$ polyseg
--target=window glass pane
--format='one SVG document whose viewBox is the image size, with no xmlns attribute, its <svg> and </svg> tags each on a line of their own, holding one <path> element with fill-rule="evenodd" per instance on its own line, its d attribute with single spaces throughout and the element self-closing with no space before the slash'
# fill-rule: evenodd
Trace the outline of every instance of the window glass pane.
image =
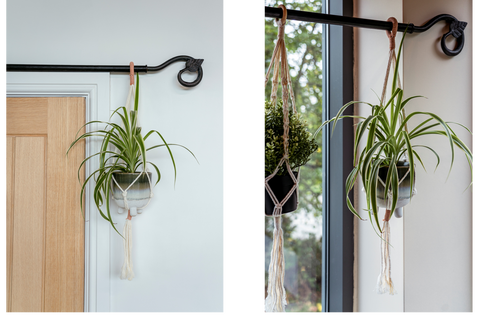
<svg viewBox="0 0 480 315">
<path fill-rule="evenodd" d="M 306 311 L 310 312 L 321 311 L 322 236 L 322 136 L 320 132 L 316 138 L 319 148 L 317 152 L 313 154 L 308 164 L 301 168 L 299 192 L 299 206 L 296 211 L 282 216 L 282 228 L 284 232 L 284 248 L 286 269 L 285 274 L 285 286 L 288 304 L 285 310 L 291 312 Z M 285 29 L 288 59 L 297 108 L 307 122 L 310 132 L 314 132 L 322 123 L 322 24 L 300 22 L 288 20 Z M 284 3 L 290 9 L 317 12 L 321 12 L 321 1 L 308 0 L 286 1 L 277 1 L 267 0 L 264 5 L 274 7 Z M 273 19 L 267 18 L 265 22 L 265 72 L 270 63 L 277 35 L 277 28 Z M 273 218 L 265 217 L 265 296 L 267 291 L 268 271 L 272 246 L 273 226 Z M 265 98 L 269 100 L 271 89 L 270 80 L 265 91 Z M 281 99 L 280 85 L 278 98 Z"/>
</svg>

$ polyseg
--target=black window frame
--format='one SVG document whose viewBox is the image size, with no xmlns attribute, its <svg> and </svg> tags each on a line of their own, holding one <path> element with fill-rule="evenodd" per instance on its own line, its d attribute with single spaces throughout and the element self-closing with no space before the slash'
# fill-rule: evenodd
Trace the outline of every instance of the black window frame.
<svg viewBox="0 0 480 315">
<path fill-rule="evenodd" d="M 353 312 L 354 232 L 354 217 L 346 205 L 345 181 L 353 166 L 353 139 L 354 134 L 353 123 L 351 119 L 346 119 L 338 122 L 333 134 L 331 125 L 323 130 L 323 226 L 322 249 L 322 311 L 329 312 Z M 344 104 L 353 100 L 353 28 L 324 24 L 323 35 L 323 121 L 332 118 Z M 323 0 L 322 13 L 353 17 L 353 0 Z M 353 105 L 345 111 L 346 115 L 353 115 Z"/>
</svg>

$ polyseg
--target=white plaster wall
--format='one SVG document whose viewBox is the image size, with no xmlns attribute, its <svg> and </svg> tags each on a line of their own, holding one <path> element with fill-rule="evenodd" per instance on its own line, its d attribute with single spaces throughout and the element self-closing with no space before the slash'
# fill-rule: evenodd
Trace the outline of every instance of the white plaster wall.
<svg viewBox="0 0 480 315">
<path fill-rule="evenodd" d="M 427 167 L 427 174 L 419 165 L 416 186 L 418 193 L 404 210 L 404 219 L 392 219 L 392 276 L 398 295 L 377 295 L 373 291 L 380 264 L 380 251 L 378 238 L 373 232 L 369 222 L 356 222 L 356 310 L 361 311 L 472 311 L 472 199 L 471 188 L 465 191 L 471 180 L 468 164 L 457 149 L 454 167 L 447 182 L 450 158 L 445 139 L 433 136 L 422 140 L 423 144 L 432 146 L 441 155 L 442 163 L 434 173 L 436 158 L 428 153 L 421 155 Z M 439 23 L 427 32 L 415 35 L 407 35 L 404 47 L 403 82 L 406 96 L 423 95 L 429 98 L 414 100 L 407 107 L 407 114 L 417 110 L 431 111 L 448 121 L 459 122 L 471 128 L 472 101 L 471 0 L 454 1 L 412 0 L 385 1 L 375 0 L 356 0 L 356 17 L 386 20 L 390 16 L 394 16 L 401 22 L 421 25 L 437 14 L 448 13 L 469 24 L 466 31 L 465 47 L 460 55 L 452 58 L 445 56 L 441 50 L 439 38 L 448 30 L 444 23 Z M 375 101 L 376 97 L 370 89 L 380 94 L 387 60 L 387 40 L 384 32 L 362 29 L 357 29 L 356 34 L 356 91 L 358 100 Z M 468 133 L 460 128 L 454 128 L 460 137 L 471 147 L 471 138 Z M 363 192 L 358 191 L 360 207 L 365 204 Z M 359 113 L 369 113 L 360 108 Z"/>
<path fill-rule="evenodd" d="M 136 277 L 133 281 L 120 281 L 119 276 L 122 263 L 122 239 L 112 231 L 108 239 L 96 240 L 110 244 L 110 254 L 107 260 L 97 262 L 110 266 L 109 300 L 97 300 L 97 310 L 109 311 L 222 311 L 223 307 L 223 121 L 223 82 L 222 17 L 223 5 L 221 0 L 197 1 L 113 1 L 16 0 L 7 2 L 7 63 L 74 64 L 112 64 L 127 65 L 131 60 L 140 65 L 157 65 L 176 55 L 189 55 L 195 58 L 203 58 L 204 79 L 197 87 L 186 89 L 180 86 L 176 79 L 177 72 L 185 67 L 183 62 L 177 63 L 157 73 L 140 75 L 140 122 L 144 130 L 156 129 L 162 133 L 168 142 L 183 144 L 196 153 L 200 166 L 185 150 L 173 148 L 178 171 L 175 189 L 172 167 L 164 151 L 151 152 L 149 158 L 161 168 L 162 180 L 154 189 L 155 197 L 143 214 L 133 219 L 133 260 Z M 114 109 L 125 104 L 129 80 L 127 75 L 113 73 L 110 77 L 110 104 L 98 104 Z M 122 227 L 125 215 L 115 215 L 114 220 Z M 196 76 L 184 75 L 184 80 L 193 80 Z"/>
<path fill-rule="evenodd" d="M 472 311 L 472 190 L 467 188 L 471 180 L 468 163 L 460 150 L 456 150 L 455 163 L 447 181 L 447 177 L 451 160 L 447 142 L 438 136 L 430 136 L 421 140 L 424 144 L 432 146 L 441 155 L 441 164 L 435 173 L 436 158 L 428 153 L 424 153 L 427 173 L 422 168 L 418 170 L 417 186 L 418 194 L 405 212 L 404 224 L 405 270 L 405 311 L 455 312 L 460 311 Z M 404 73 L 405 92 L 409 95 L 422 95 L 428 98 L 415 100 L 407 109 L 407 113 L 416 110 L 433 112 L 448 121 L 459 122 L 472 129 L 472 0 L 447 1 L 429 0 L 420 1 L 403 0 L 404 21 L 421 24 L 438 14 L 447 13 L 469 23 L 465 31 L 465 45 L 463 51 L 456 57 L 445 56 L 441 50 L 439 40 L 448 29 L 445 23 L 438 23 L 427 32 L 409 37 L 405 44 Z M 470 134 L 461 127 L 453 128 L 471 149 L 472 142 Z"/>
</svg>

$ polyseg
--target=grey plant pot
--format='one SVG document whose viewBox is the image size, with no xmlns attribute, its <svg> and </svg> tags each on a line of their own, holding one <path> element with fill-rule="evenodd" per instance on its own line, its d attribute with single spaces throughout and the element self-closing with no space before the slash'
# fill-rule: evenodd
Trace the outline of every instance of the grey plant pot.
<svg viewBox="0 0 480 315">
<path fill-rule="evenodd" d="M 138 179 L 127 191 L 127 200 L 131 215 L 134 216 L 138 213 L 142 213 L 142 209 L 137 208 L 144 207 L 149 202 L 151 190 L 149 180 L 144 172 Z M 124 191 L 140 174 L 140 173 L 112 173 L 116 181 Z M 112 197 L 115 202 L 119 207 L 118 212 L 123 213 L 125 207 L 122 192 L 112 179 L 111 183 Z M 152 172 L 147 172 L 149 178 L 152 179 Z"/>
<path fill-rule="evenodd" d="M 412 180 L 415 181 L 415 176 L 412 177 L 410 173 L 407 174 L 408 170 L 409 170 L 409 166 L 408 162 L 398 162 L 397 165 L 397 171 L 399 182 L 407 173 L 406 177 L 399 185 L 398 197 L 395 212 L 395 217 L 402 217 L 402 208 L 408 204 L 411 200 L 410 191 L 410 184 Z M 378 180 L 377 189 L 377 204 L 379 207 L 386 208 L 387 206 L 387 201 L 388 200 L 384 199 L 385 188 L 382 183 Z M 385 182 L 388 171 L 388 167 L 381 167 L 379 170 L 379 177 Z M 413 183 L 414 187 L 415 187 L 415 182 Z"/>
</svg>

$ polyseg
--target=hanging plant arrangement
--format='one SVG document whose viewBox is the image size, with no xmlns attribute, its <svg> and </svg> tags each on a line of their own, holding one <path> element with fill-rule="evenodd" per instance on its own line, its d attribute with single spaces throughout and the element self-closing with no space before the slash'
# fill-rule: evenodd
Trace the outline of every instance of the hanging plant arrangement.
<svg viewBox="0 0 480 315">
<path fill-rule="evenodd" d="M 121 278 L 132 280 L 134 276 L 131 258 L 132 239 L 131 226 L 131 218 L 142 212 L 143 208 L 147 206 L 153 196 L 152 173 L 148 171 L 148 165 L 152 166 L 157 176 L 156 185 L 161 180 L 161 173 L 156 164 L 147 160 L 146 156 L 148 151 L 158 148 L 166 148 L 172 164 L 175 182 L 177 169 L 170 146 L 180 146 L 196 157 L 188 148 L 178 144 L 168 144 L 159 131 L 151 130 L 143 136 L 138 121 L 139 87 L 139 77 L 137 72 L 137 82 L 136 89 L 134 84 L 133 61 L 130 65 L 130 87 L 126 105 L 118 108 L 112 113 L 111 118 L 115 115 L 121 119 L 121 125 L 114 122 L 94 121 L 89 122 L 84 125 L 100 123 L 105 125 L 105 128 L 87 132 L 77 137 L 71 144 L 67 152 L 81 140 L 92 137 L 102 140 L 100 152 L 95 153 L 84 159 L 77 170 L 79 174 L 82 167 L 88 160 L 98 157 L 100 166 L 81 183 L 80 206 L 83 210 L 83 199 L 88 182 L 93 180 L 95 184 L 93 191 L 93 199 L 101 217 L 110 223 L 112 227 L 124 240 L 125 261 L 122 270 Z M 124 208 L 128 212 L 124 227 L 122 236 L 115 226 L 111 213 L 110 195 L 119 208 L 117 213 L 123 213 Z M 161 143 L 146 148 L 145 141 L 152 136 L 157 136 Z M 130 109 L 131 98 L 134 97 L 134 108 Z"/>
<path fill-rule="evenodd" d="M 278 100 L 276 104 L 271 101 L 265 101 L 265 178 L 273 173 L 284 155 L 284 146 L 283 135 L 284 131 L 283 120 L 283 100 Z M 312 154 L 318 149 L 318 145 L 311 133 L 308 131 L 306 122 L 299 113 L 295 113 L 291 106 L 288 113 L 289 119 L 288 162 L 296 178 L 297 177 L 301 166 L 305 165 L 309 160 Z M 276 174 L 269 182 L 269 184 L 277 199 L 281 200 L 287 195 L 294 183 L 288 172 L 286 165 L 281 165 Z M 294 192 L 282 207 L 282 214 L 288 213 L 297 209 L 297 194 Z M 265 215 L 272 215 L 275 206 L 267 191 L 265 193 Z"/>
<path fill-rule="evenodd" d="M 432 135 L 443 136 L 446 140 L 451 152 L 450 171 L 453 166 L 456 146 L 464 153 L 471 168 L 473 156 L 471 151 L 452 129 L 452 125 L 458 125 L 470 131 L 463 125 L 452 122 L 446 122 L 433 112 L 415 111 L 407 115 L 404 108 L 414 99 L 423 96 L 414 96 L 405 98 L 398 74 L 399 62 L 406 30 L 401 41 L 397 55 L 395 55 L 395 37 L 398 23 L 395 18 L 389 18 L 394 26 L 392 31 L 386 31 L 390 41 L 390 55 L 382 95 L 378 105 L 357 101 L 349 102 L 342 107 L 334 118 L 323 123 L 320 129 L 329 123 L 333 124 L 332 133 L 338 120 L 345 118 L 355 118 L 359 120 L 356 129 L 354 140 L 354 166 L 345 183 L 346 196 L 346 203 L 351 212 L 360 219 L 364 220 L 349 198 L 349 193 L 353 188 L 358 178 L 362 181 L 366 196 L 368 217 L 375 231 L 381 237 L 382 270 L 377 282 L 376 292 L 396 294 L 390 272 L 390 259 L 389 255 L 390 233 L 389 221 L 395 212 L 397 217 L 401 217 L 402 208 L 409 203 L 412 197 L 416 194 L 415 183 L 416 166 L 415 162 L 419 162 L 421 166 L 426 169 L 418 149 L 425 149 L 433 154 L 437 160 L 437 168 L 440 162 L 440 156 L 433 148 L 420 142 L 423 137 Z M 371 108 L 371 114 L 367 117 L 352 116 L 343 114 L 346 109 L 356 103 L 367 105 Z M 389 74 L 391 64 L 394 68 L 390 97 L 386 99 L 386 91 Z M 379 206 L 386 209 L 382 227 L 379 218 Z M 366 137 L 366 146 L 360 150 L 360 140 Z M 418 122 L 414 128 L 410 130 L 413 117 Z"/>
<path fill-rule="evenodd" d="M 287 11 L 284 5 L 280 5 L 283 11 L 283 16 L 281 20 L 277 20 L 278 28 L 278 36 L 271 63 L 267 71 L 265 86 L 269 79 L 270 72 L 273 68 L 272 90 L 270 100 L 265 102 L 265 215 L 274 217 L 273 243 L 269 268 L 267 295 L 265 302 L 265 312 L 283 312 L 287 304 L 286 293 L 284 286 L 285 264 L 283 250 L 283 231 L 281 227 L 281 215 L 297 210 L 298 202 L 298 186 L 300 178 L 300 167 L 306 164 L 310 158 L 311 154 L 317 150 L 318 146 L 312 134 L 308 132 L 305 121 L 297 111 L 290 77 L 284 38 Z M 279 77 L 281 78 L 282 92 L 282 100 L 277 100 Z"/>
</svg>

